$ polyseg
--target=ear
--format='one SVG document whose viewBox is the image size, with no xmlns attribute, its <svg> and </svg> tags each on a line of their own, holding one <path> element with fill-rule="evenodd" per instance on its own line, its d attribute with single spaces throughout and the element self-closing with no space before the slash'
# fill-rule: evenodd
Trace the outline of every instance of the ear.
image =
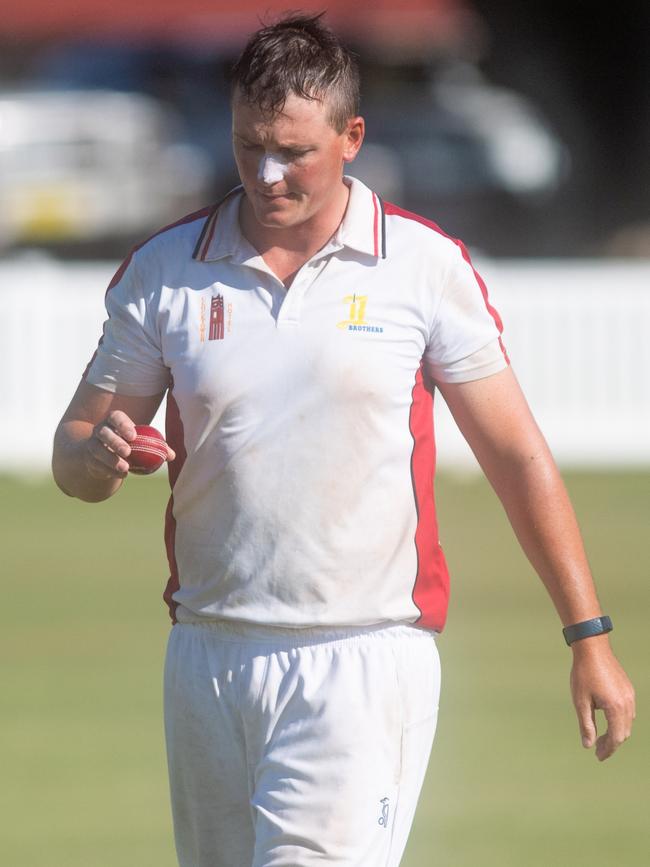
<svg viewBox="0 0 650 867">
<path fill-rule="evenodd" d="M 362 116 L 352 118 L 348 121 L 346 129 L 343 134 L 345 138 L 343 153 L 343 158 L 344 162 L 352 162 L 355 158 L 362 144 L 365 133 L 365 122 Z"/>
</svg>

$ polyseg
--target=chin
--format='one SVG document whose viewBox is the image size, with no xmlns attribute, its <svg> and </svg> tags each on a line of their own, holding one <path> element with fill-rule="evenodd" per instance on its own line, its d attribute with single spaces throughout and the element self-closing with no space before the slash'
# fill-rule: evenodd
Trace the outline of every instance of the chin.
<svg viewBox="0 0 650 867">
<path fill-rule="evenodd" d="M 279 211 L 271 212 L 266 211 L 256 212 L 255 216 L 260 224 L 268 228 L 288 228 L 292 226 L 297 225 L 302 222 L 300 216 L 294 213 Z"/>
<path fill-rule="evenodd" d="M 263 213 L 256 212 L 255 215 L 257 222 L 266 227 L 272 228 L 273 227 L 282 227 L 291 224 L 291 221 L 286 218 L 286 215 Z"/>
</svg>

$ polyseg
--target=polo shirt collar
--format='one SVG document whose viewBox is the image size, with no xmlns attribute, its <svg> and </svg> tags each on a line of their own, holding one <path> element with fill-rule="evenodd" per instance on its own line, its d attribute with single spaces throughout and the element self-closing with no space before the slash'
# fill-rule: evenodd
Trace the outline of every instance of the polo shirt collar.
<svg viewBox="0 0 650 867">
<path fill-rule="evenodd" d="M 344 176 L 344 181 L 350 188 L 350 195 L 347 208 L 343 219 L 334 237 L 337 242 L 356 251 L 378 258 L 385 258 L 385 219 L 382 200 L 377 195 L 358 179 L 350 176 Z"/>
<path fill-rule="evenodd" d="M 358 252 L 378 258 L 385 258 L 385 219 L 382 200 L 362 182 L 352 176 L 344 176 L 344 181 L 350 188 L 349 200 L 343 219 L 329 244 L 336 248 L 348 247 Z M 211 211 L 206 221 L 194 250 L 193 257 L 199 261 L 213 261 L 229 257 L 242 264 L 260 256 L 242 235 L 239 224 L 239 209 L 244 187 L 238 186 L 229 192 Z"/>
<path fill-rule="evenodd" d="M 240 185 L 231 190 L 225 197 L 212 208 L 200 234 L 193 253 L 193 258 L 199 261 L 213 261 L 228 257 L 235 257 L 245 241 L 239 227 L 239 207 L 244 187 Z"/>
</svg>

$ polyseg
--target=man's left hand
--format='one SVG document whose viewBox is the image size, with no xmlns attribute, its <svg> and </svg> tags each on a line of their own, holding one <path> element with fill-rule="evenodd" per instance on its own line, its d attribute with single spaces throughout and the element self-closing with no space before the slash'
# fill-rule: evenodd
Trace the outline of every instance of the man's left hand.
<svg viewBox="0 0 650 867">
<path fill-rule="evenodd" d="M 611 650 L 607 635 L 586 638 L 575 642 L 572 646 L 574 657 L 570 680 L 572 696 L 578 719 L 583 746 L 588 749 L 595 745 L 598 760 L 603 761 L 611 756 L 622 742 L 630 736 L 635 713 L 635 696 L 633 687 L 625 672 Z M 607 730 L 597 737 L 596 710 L 602 710 L 607 723 Z"/>
</svg>

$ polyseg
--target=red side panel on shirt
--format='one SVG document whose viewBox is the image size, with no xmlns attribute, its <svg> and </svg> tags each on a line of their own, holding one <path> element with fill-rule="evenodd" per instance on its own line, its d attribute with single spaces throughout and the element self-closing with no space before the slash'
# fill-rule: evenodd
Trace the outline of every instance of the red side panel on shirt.
<svg viewBox="0 0 650 867">
<path fill-rule="evenodd" d="M 439 543 L 434 492 L 434 481 L 436 457 L 433 417 L 433 393 L 425 384 L 421 366 L 416 375 L 409 418 L 409 427 L 414 443 L 411 461 L 411 473 L 417 513 L 417 526 L 415 536 L 415 543 L 417 555 L 417 573 L 412 595 L 413 601 L 421 613 L 416 625 L 438 631 L 442 630 L 445 624 L 449 597 L 449 574 L 443 552 Z"/>
<path fill-rule="evenodd" d="M 176 521 L 173 512 L 174 502 L 173 489 L 186 458 L 186 452 L 184 442 L 184 431 L 179 409 L 173 394 L 173 382 L 168 391 L 166 417 L 166 440 L 176 453 L 176 459 L 168 464 L 168 472 L 170 485 L 172 489 L 166 512 L 164 536 L 170 574 L 163 597 L 168 606 L 172 623 L 176 622 L 175 613 L 177 604 L 172 597 L 180 585 L 179 571 L 176 559 L 175 548 Z"/>
</svg>

